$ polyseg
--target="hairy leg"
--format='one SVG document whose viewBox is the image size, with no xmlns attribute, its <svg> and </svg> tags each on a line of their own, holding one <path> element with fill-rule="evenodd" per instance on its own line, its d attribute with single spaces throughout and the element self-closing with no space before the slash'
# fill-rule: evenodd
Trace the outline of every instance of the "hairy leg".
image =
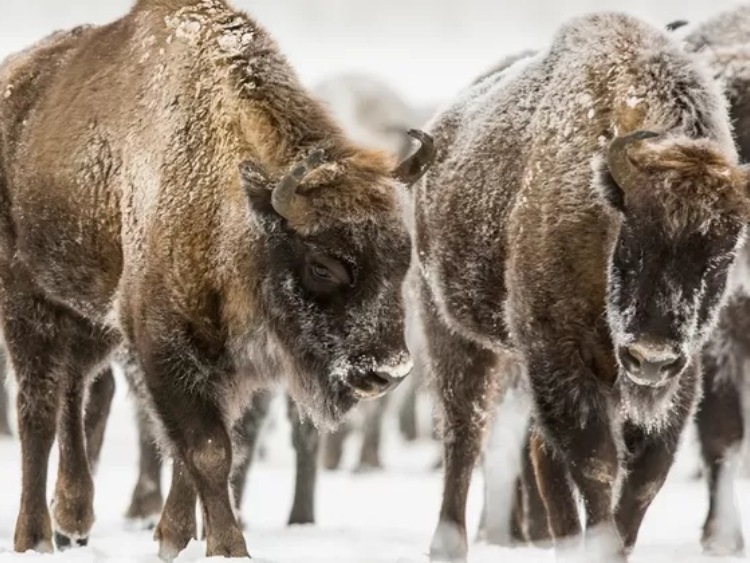
<svg viewBox="0 0 750 563">
<path fill-rule="evenodd" d="M 545 464 L 536 459 L 537 479 L 548 514 L 550 527 L 557 547 L 562 545 L 561 540 L 574 530 L 568 521 L 562 521 L 561 516 L 569 513 L 568 501 L 560 489 L 565 477 L 559 462 L 554 464 L 555 458 L 561 460 L 584 503 L 586 520 L 585 550 L 587 558 L 610 562 L 621 562 L 625 560 L 624 547 L 616 527 L 612 510 L 613 489 L 619 470 L 619 461 L 603 385 L 587 368 L 579 364 L 580 358 L 572 355 L 568 366 L 564 354 L 558 352 L 554 346 L 544 346 L 541 353 L 529 354 L 527 358 L 532 391 L 536 405 L 536 420 L 546 447 L 535 447 L 535 454 L 544 453 Z"/>
<path fill-rule="evenodd" d="M 444 462 L 443 496 L 438 525 L 431 543 L 430 553 L 432 560 L 465 561 L 468 550 L 466 523 L 466 500 L 473 470 L 479 456 L 494 396 L 491 370 L 498 363 L 495 354 L 459 338 L 442 325 L 440 320 L 429 314 L 425 315 L 431 366 L 441 403 L 443 420 Z"/>
<path fill-rule="evenodd" d="M 567 468 L 562 457 L 545 444 L 540 435 L 535 433 L 530 436 L 530 456 L 534 470 L 536 486 L 543 504 L 547 529 L 553 539 L 558 541 L 575 537 L 581 533 L 581 525 L 574 496 L 570 484 Z"/>
<path fill-rule="evenodd" d="M 704 395 L 697 414 L 697 421 L 702 455 L 706 470 L 709 493 L 709 510 L 703 527 L 702 544 L 705 551 L 717 555 L 730 555 L 742 552 L 745 547 L 739 511 L 736 502 L 734 486 L 744 434 L 744 424 L 741 391 L 741 374 L 719 373 L 719 367 L 712 358 L 705 358 Z M 723 369 L 740 368 L 741 364 L 727 365 Z"/>
<path fill-rule="evenodd" d="M 389 402 L 389 397 L 385 396 L 375 401 L 369 402 L 362 405 L 364 411 L 363 434 L 363 438 L 359 463 L 357 470 L 360 472 L 383 468 L 380 456 L 380 448 L 383 419 Z"/>
<path fill-rule="evenodd" d="M 537 482 L 532 455 L 532 427 L 528 429 L 522 455 L 522 470 L 520 478 L 521 484 L 523 505 L 522 509 L 523 529 L 526 540 L 534 545 L 541 546 L 548 546 L 552 539 L 549 527 L 548 518 L 543 499 Z M 560 502 L 566 507 L 568 526 L 573 529 L 576 534 L 580 532 L 580 528 L 576 512 L 577 508 L 569 487 L 565 486 L 561 491 L 566 497 Z M 560 474 L 565 476 L 564 467 Z"/>
<path fill-rule="evenodd" d="M 5 351 L 0 347 L 0 436 L 11 436 L 10 417 L 9 410 L 10 406 L 8 396 L 6 389 L 6 362 Z"/>
<path fill-rule="evenodd" d="M 171 561 L 185 548 L 191 539 L 197 539 L 196 507 L 197 495 L 193 483 L 183 462 L 177 459 L 173 461 L 172 478 L 167 498 L 160 520 L 154 531 L 154 539 L 159 542 L 159 556 L 166 561 Z"/>
<path fill-rule="evenodd" d="M 22 453 L 22 496 L 15 536 L 16 551 L 34 549 L 51 550 L 52 523 L 46 505 L 46 488 L 49 454 L 57 432 L 59 446 L 59 465 L 53 503 L 53 520 L 58 547 L 66 547 L 72 543 L 85 544 L 93 522 L 93 482 L 87 457 L 83 418 L 83 401 L 90 375 L 106 357 L 116 343 L 113 337 L 65 309 L 23 291 L 14 291 L 12 300 L 6 298 L 3 303 L 3 331 L 18 384 L 17 410 Z"/>
<path fill-rule="evenodd" d="M 288 414 L 292 427 L 292 440 L 296 455 L 296 471 L 294 499 L 289 519 L 289 524 L 314 524 L 315 489 L 317 480 L 317 460 L 319 441 L 319 433 L 310 420 L 302 416 L 290 397 L 288 403 Z"/>
<path fill-rule="evenodd" d="M 417 397 L 421 381 L 421 371 L 417 369 L 417 362 L 415 358 L 415 367 L 406 383 L 408 387 L 404 396 L 398 412 L 399 431 L 404 439 L 409 442 L 417 440 L 418 436 L 417 403 Z"/>
<path fill-rule="evenodd" d="M 84 425 L 86 437 L 86 445 L 89 462 L 92 472 L 96 471 L 98 464 L 111 405 L 115 390 L 115 381 L 111 368 L 107 367 L 101 372 L 90 386 L 86 402 Z"/>
<path fill-rule="evenodd" d="M 669 430 L 659 432 L 647 431 L 629 424 L 625 424 L 624 435 L 628 458 L 625 463 L 626 475 L 623 482 L 619 501 L 616 511 L 616 520 L 627 551 L 632 550 L 637 538 L 641 523 L 649 506 L 662 486 L 672 465 L 679 440 L 679 431 Z"/>
<path fill-rule="evenodd" d="M 214 358 L 205 352 L 212 343 L 199 341 L 195 331 L 187 333 L 169 328 L 155 331 L 156 337 L 149 338 L 144 335 L 137 339 L 145 380 L 157 417 L 165 432 L 175 460 L 182 463 L 198 494 L 203 510 L 207 544 L 207 556 L 247 557 L 247 547 L 234 511 L 229 488 L 233 457 L 232 438 L 211 382 L 219 378 L 234 376 L 230 364 L 221 357 Z M 161 554 L 168 556 L 178 553 L 184 547 L 164 533 L 171 517 L 168 502 L 157 528 Z M 154 331 L 156 323 L 148 329 Z"/>
<path fill-rule="evenodd" d="M 147 528 L 154 527 L 162 510 L 163 498 L 161 479 L 162 459 L 153 434 L 152 424 L 143 406 L 136 403 L 136 420 L 139 444 L 139 471 L 136 483 L 131 494 L 131 500 L 125 515 L 128 520 L 141 523 Z"/>
<path fill-rule="evenodd" d="M 259 435 L 264 422 L 268 415 L 272 395 L 268 393 L 255 393 L 250 407 L 236 424 L 233 430 L 233 441 L 235 446 L 236 458 L 230 479 L 230 484 L 233 495 L 234 505 L 238 515 L 240 514 L 249 470 L 252 464 Z"/>
<path fill-rule="evenodd" d="M 154 430 L 154 424 L 148 411 L 146 405 L 149 400 L 147 388 L 142 370 L 133 351 L 122 347 L 115 355 L 115 361 L 120 365 L 134 400 L 136 422 L 139 442 L 139 472 L 136 484 L 131 495 L 131 501 L 125 515 L 127 519 L 149 529 L 154 527 L 162 510 L 163 501 L 161 481 L 161 472 L 162 464 L 161 455 L 157 445 Z"/>
<path fill-rule="evenodd" d="M 484 451 L 483 464 L 485 479 L 485 518 L 484 525 L 480 530 L 480 537 L 495 545 L 512 545 L 514 541 L 511 530 L 513 522 L 513 505 L 518 493 L 518 478 L 522 468 L 522 456 L 524 441 L 526 437 L 530 414 L 530 399 L 525 391 L 521 389 L 511 388 L 506 390 L 501 401 L 496 407 L 496 413 Z"/>
<path fill-rule="evenodd" d="M 328 470 L 334 470 L 339 468 L 343 455 L 345 441 L 351 431 L 351 427 L 349 423 L 344 421 L 335 430 L 324 435 L 323 446 L 323 466 Z"/>
</svg>

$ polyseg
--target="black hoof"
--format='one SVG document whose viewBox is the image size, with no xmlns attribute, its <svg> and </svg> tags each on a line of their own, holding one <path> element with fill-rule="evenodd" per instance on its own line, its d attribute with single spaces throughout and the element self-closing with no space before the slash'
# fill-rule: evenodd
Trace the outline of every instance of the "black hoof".
<svg viewBox="0 0 750 563">
<path fill-rule="evenodd" d="M 315 523 L 314 515 L 310 514 L 305 514 L 300 513 L 300 514 L 291 514 L 288 523 L 289 526 L 302 525 L 314 525 Z"/>
<path fill-rule="evenodd" d="M 62 551 L 69 549 L 73 547 L 83 547 L 87 546 L 88 542 L 88 538 L 79 538 L 73 541 L 70 537 L 59 532 L 55 531 L 54 534 L 54 542 L 57 550 Z"/>
</svg>

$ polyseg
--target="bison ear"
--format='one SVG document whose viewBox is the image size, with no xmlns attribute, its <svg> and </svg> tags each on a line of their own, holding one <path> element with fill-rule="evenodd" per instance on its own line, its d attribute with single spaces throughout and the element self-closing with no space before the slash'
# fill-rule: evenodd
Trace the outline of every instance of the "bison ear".
<svg viewBox="0 0 750 563">
<path fill-rule="evenodd" d="M 246 195 L 249 203 L 252 210 L 263 215 L 276 215 L 272 203 L 272 195 L 274 184 L 268 177 L 263 168 L 256 162 L 252 160 L 246 160 L 239 165 L 239 171 L 242 188 Z"/>
<path fill-rule="evenodd" d="M 611 173 L 606 159 L 602 157 L 596 157 L 593 162 L 594 173 L 593 182 L 594 188 L 599 195 L 609 206 L 618 211 L 624 213 L 625 209 L 624 192 L 622 188 L 616 181 Z"/>
<path fill-rule="evenodd" d="M 434 162 L 436 153 L 433 139 L 428 133 L 413 129 L 408 131 L 408 135 L 417 140 L 420 144 L 419 148 L 410 156 L 404 159 L 393 172 L 393 176 L 398 180 L 407 186 L 411 186 L 419 180 Z"/>
</svg>

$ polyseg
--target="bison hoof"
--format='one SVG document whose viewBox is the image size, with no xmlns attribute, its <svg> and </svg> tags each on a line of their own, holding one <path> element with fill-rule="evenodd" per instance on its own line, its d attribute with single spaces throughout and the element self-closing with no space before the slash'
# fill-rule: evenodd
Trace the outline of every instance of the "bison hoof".
<svg viewBox="0 0 750 563">
<path fill-rule="evenodd" d="M 296 525 L 312 525 L 315 523 L 314 514 L 310 511 L 293 511 L 290 515 L 288 523 L 289 526 Z"/>
<path fill-rule="evenodd" d="M 170 530 L 164 523 L 163 518 L 156 527 L 154 531 L 154 538 L 159 544 L 159 556 L 163 561 L 170 562 L 174 560 L 177 556 L 197 534 L 194 528 L 191 528 L 190 524 L 179 529 Z"/>
<path fill-rule="evenodd" d="M 377 472 L 382 470 L 384 468 L 380 462 L 373 463 L 367 462 L 362 462 L 354 469 L 354 473 L 362 474 L 371 473 Z"/>
<path fill-rule="evenodd" d="M 436 561 L 454 563 L 465 563 L 467 559 L 468 548 L 466 532 L 457 525 L 449 522 L 441 522 L 438 526 L 433 538 L 430 549 L 430 561 Z"/>
<path fill-rule="evenodd" d="M 52 541 L 48 539 L 36 538 L 25 538 L 21 539 L 16 537 L 14 544 L 14 548 L 16 552 L 23 553 L 30 550 L 42 554 L 52 554 L 54 550 Z"/>
<path fill-rule="evenodd" d="M 209 539 L 206 553 L 206 557 L 244 558 L 250 558 L 243 536 L 241 534 L 236 538 L 228 538 L 214 542 Z"/>
<path fill-rule="evenodd" d="M 740 530 L 735 530 L 727 534 L 716 534 L 704 535 L 702 542 L 702 546 L 705 553 L 709 555 L 722 557 L 738 555 L 744 552 L 744 539 Z"/>
<path fill-rule="evenodd" d="M 134 494 L 132 498 L 131 503 L 125 515 L 128 520 L 132 522 L 137 522 L 150 523 L 149 529 L 153 529 L 157 522 L 162 509 L 163 501 L 161 494 L 157 493 L 153 493 L 140 496 Z"/>
<path fill-rule="evenodd" d="M 59 531 L 54 531 L 54 543 L 58 551 L 63 551 L 75 547 L 85 547 L 88 543 L 88 537 L 77 537 L 73 538 Z"/>
<path fill-rule="evenodd" d="M 179 554 L 181 550 L 180 548 L 168 541 L 160 540 L 159 545 L 158 555 L 161 560 L 167 563 L 171 563 Z"/>
</svg>

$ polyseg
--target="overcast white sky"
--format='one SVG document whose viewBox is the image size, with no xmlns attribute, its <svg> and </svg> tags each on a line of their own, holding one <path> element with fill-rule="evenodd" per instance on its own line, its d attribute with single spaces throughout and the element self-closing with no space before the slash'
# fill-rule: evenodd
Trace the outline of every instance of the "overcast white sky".
<svg viewBox="0 0 750 563">
<path fill-rule="evenodd" d="M 234 5 L 247 10 L 272 31 L 304 79 L 310 83 L 342 70 L 358 70 L 380 75 L 413 101 L 433 101 L 450 98 L 452 94 L 503 55 L 523 48 L 544 46 L 558 25 L 571 16 L 595 10 L 624 10 L 661 24 L 677 19 L 687 19 L 695 22 L 738 4 L 731 0 L 530 0 L 510 1 L 490 0 L 234 0 Z M 129 10 L 132 0 L 0 0 L 0 56 L 23 47 L 53 30 L 83 23 L 102 23 L 113 19 Z"/>
</svg>

